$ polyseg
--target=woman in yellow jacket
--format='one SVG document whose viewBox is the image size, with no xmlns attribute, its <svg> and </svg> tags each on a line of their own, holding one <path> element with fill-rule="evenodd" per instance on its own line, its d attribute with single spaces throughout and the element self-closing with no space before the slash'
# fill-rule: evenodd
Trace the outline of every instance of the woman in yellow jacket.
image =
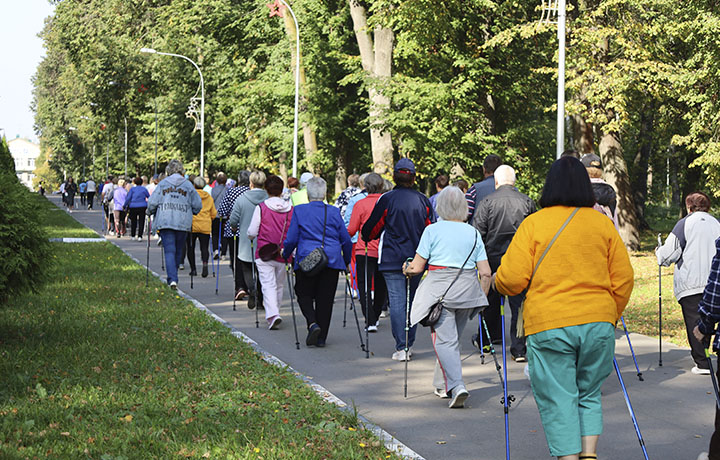
<svg viewBox="0 0 720 460">
<path fill-rule="evenodd" d="M 202 177 L 198 176 L 193 179 L 193 184 L 202 201 L 202 208 L 200 212 L 193 216 L 192 227 L 192 232 L 190 236 L 187 240 L 187 248 L 188 258 L 191 270 L 190 275 L 197 276 L 195 260 L 195 248 L 196 240 L 199 240 L 203 266 L 202 271 L 202 277 L 208 277 L 209 249 L 209 244 L 213 219 L 215 219 L 217 212 L 211 195 L 203 190 L 206 184 L 205 180 Z"/>
<path fill-rule="evenodd" d="M 614 328 L 629 299 L 633 286 L 633 271 L 626 248 L 611 220 L 593 208 L 595 200 L 588 175 L 580 161 L 571 157 L 564 157 L 552 163 L 539 204 L 543 209 L 526 218 L 519 227 L 495 275 L 495 287 L 503 295 L 515 296 L 527 290 L 523 313 L 524 329 L 527 339 L 529 370 L 533 391 L 551 454 L 563 460 L 595 459 L 598 439 L 602 431 L 601 386 L 613 368 L 615 339 Z M 555 235 L 559 235 L 541 261 L 541 257 Z"/>
</svg>

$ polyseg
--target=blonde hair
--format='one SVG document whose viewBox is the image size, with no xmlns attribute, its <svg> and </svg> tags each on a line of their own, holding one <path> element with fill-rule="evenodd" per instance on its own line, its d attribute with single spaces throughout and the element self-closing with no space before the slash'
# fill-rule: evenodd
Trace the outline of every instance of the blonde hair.
<svg viewBox="0 0 720 460">
<path fill-rule="evenodd" d="M 266 174 L 261 171 L 253 171 L 250 175 L 249 180 L 251 184 L 258 188 L 262 188 L 264 186 L 266 179 Z"/>
<path fill-rule="evenodd" d="M 118 185 L 120 187 L 124 187 L 126 181 L 124 180 L 126 179 L 120 179 L 119 178 L 117 186 Z"/>
</svg>

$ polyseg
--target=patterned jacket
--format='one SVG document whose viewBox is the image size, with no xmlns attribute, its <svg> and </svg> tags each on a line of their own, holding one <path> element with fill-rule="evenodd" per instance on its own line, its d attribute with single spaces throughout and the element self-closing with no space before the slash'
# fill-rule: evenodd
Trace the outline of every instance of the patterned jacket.
<svg viewBox="0 0 720 460">
<path fill-rule="evenodd" d="M 720 320 L 720 238 L 715 240 L 716 253 L 712 261 L 710 274 L 698 307 L 700 317 L 698 324 L 700 332 L 708 336 L 714 333 L 715 337 L 713 345 L 713 350 L 717 353 L 720 349 L 720 330 L 716 331 L 715 326 Z"/>
</svg>

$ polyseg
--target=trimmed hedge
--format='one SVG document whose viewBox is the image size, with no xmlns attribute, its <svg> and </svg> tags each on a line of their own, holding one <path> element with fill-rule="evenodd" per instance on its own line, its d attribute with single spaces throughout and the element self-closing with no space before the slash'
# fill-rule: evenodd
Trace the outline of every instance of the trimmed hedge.
<svg viewBox="0 0 720 460">
<path fill-rule="evenodd" d="M 43 230 L 40 220 L 42 215 L 37 196 L 20 183 L 15 174 L 14 163 L 4 138 L 0 144 L 0 302 L 3 302 L 13 295 L 37 288 L 44 278 L 44 260 L 48 257 L 50 248 L 47 236 Z M 11 164 L 13 169 L 8 170 Z"/>
</svg>

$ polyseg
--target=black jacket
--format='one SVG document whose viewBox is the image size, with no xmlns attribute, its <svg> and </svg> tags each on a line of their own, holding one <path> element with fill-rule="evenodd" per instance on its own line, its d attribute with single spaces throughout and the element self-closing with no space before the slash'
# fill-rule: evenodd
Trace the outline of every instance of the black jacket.
<svg viewBox="0 0 720 460">
<path fill-rule="evenodd" d="M 612 186 L 604 182 L 592 181 L 591 185 L 595 196 L 596 202 L 601 205 L 609 207 L 613 216 L 615 214 L 616 204 L 616 192 Z"/>
<path fill-rule="evenodd" d="M 518 191 L 513 185 L 502 185 L 480 202 L 475 212 L 472 224 L 481 234 L 484 243 L 488 258 L 500 258 L 506 251 L 521 222 L 529 215 L 536 211 L 535 203 L 527 196 Z"/>
</svg>

